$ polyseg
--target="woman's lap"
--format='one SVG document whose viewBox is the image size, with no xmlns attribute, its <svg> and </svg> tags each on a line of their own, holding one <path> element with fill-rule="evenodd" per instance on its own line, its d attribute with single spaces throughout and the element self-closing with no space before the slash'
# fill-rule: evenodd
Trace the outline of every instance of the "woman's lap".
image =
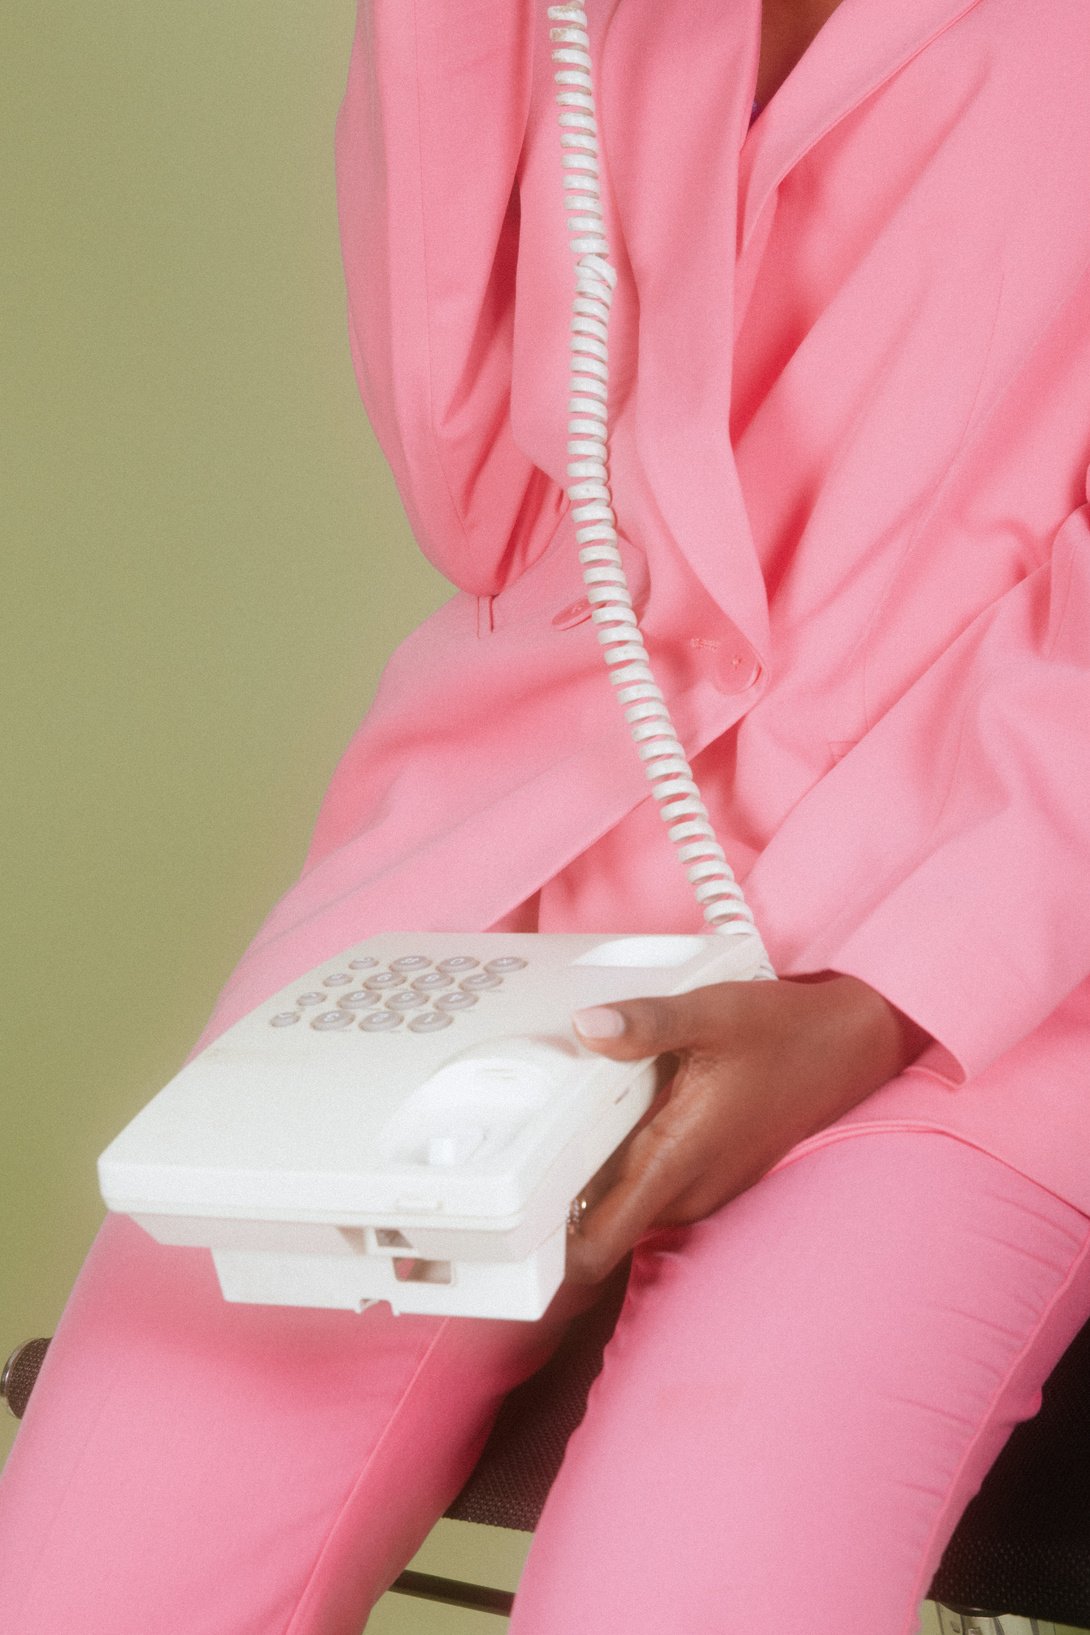
<svg viewBox="0 0 1090 1635">
<path fill-rule="evenodd" d="M 800 1154 L 706 1223 L 652 1238 L 638 1253 L 626 1309 L 529 1555 L 512 1635 L 684 1629 L 687 1635 L 744 1635 L 787 1618 L 820 1635 L 850 1627 L 877 1635 L 904 1635 L 950 1530 L 1014 1423 L 1035 1409 L 1039 1385 L 1090 1310 L 1090 1221 L 1011 1170 L 947 1135 L 863 1130 Z M 227 1305 L 203 1251 L 164 1250 L 124 1219 L 110 1218 L 77 1282 L 0 1488 L 0 1627 L 71 1635 L 357 1635 L 371 1602 L 404 1563 L 465 1477 L 502 1395 L 551 1352 L 563 1322 L 528 1325 L 318 1312 Z"/>
</svg>

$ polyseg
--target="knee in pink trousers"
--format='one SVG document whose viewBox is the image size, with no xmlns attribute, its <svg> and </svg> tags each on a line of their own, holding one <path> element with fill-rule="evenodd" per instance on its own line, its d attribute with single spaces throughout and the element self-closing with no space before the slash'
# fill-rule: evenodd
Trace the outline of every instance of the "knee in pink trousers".
<svg viewBox="0 0 1090 1635">
<path fill-rule="evenodd" d="M 698 1226 L 657 1231 L 639 1246 L 618 1328 L 532 1545 L 510 1629 L 518 1635 L 760 1635 L 777 1628 L 829 1635 L 910 1635 L 947 1538 L 1014 1425 L 1037 1409 L 1041 1384 L 1090 1312 L 1090 1220 L 991 1156 L 941 1132 L 858 1128 L 807 1142 L 750 1190 Z M 108 1217 L 74 1288 L 0 1485 L 0 1630 L 44 1635 L 359 1635 L 371 1608 L 465 1480 L 505 1393 L 551 1355 L 581 1294 L 562 1295 L 539 1324 L 314 1311 L 226 1304 L 205 1251 L 163 1248 L 123 1217 Z"/>
</svg>

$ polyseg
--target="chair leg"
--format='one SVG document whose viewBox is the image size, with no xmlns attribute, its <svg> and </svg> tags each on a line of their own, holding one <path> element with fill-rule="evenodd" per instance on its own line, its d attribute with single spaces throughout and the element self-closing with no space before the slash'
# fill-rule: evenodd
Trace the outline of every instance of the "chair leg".
<svg viewBox="0 0 1090 1635">
<path fill-rule="evenodd" d="M 389 1587 L 392 1592 L 436 1601 L 441 1603 L 509 1617 L 513 1609 L 514 1593 L 434 1575 L 407 1570 Z"/>
<path fill-rule="evenodd" d="M 513 1608 L 514 1597 L 512 1593 L 442 1577 L 406 1570 L 390 1588 L 394 1592 L 509 1617 Z M 1052 1622 L 1009 1615 L 997 1616 L 977 1609 L 953 1608 L 936 1604 L 940 1635 L 1056 1635 L 1056 1627 Z"/>
</svg>

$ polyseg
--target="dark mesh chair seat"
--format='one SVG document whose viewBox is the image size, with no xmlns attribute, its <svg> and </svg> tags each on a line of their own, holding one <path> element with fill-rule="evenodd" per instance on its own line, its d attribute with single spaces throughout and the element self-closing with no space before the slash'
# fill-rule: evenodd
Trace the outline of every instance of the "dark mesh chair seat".
<svg viewBox="0 0 1090 1635">
<path fill-rule="evenodd" d="M 557 1351 L 541 1370 L 508 1395 L 472 1476 L 446 1513 L 450 1518 L 532 1532 L 536 1526 L 550 1488 L 559 1469 L 568 1438 L 582 1420 L 590 1388 L 601 1368 L 604 1348 L 614 1328 L 624 1296 L 627 1266 L 607 1284 L 603 1299 L 573 1323 Z"/>
<path fill-rule="evenodd" d="M 1013 1614 L 1090 1629 L 1090 1323 L 1079 1334 L 1045 1385 L 1040 1414 L 1017 1427 L 955 1530 L 930 1589 L 929 1597 L 951 1608 Z M 507 1398 L 472 1477 L 446 1513 L 451 1518 L 532 1532 L 561 1462 L 568 1437 L 580 1421 L 624 1295 L 624 1267 L 607 1285 L 602 1301 L 574 1322 L 551 1362 Z M 402 1592 L 504 1614 L 514 1599 L 509 1593 L 408 1571 L 392 1586 Z M 12 1355 L 0 1386 L 13 1411 L 21 1415 L 48 1342 L 38 1339 Z"/>
<path fill-rule="evenodd" d="M 1015 1429 L 950 1540 L 932 1586 L 931 1597 L 948 1605 L 973 1605 L 1090 1629 L 1090 1326 L 1084 1326 L 1045 1384 L 1040 1413 Z"/>
</svg>

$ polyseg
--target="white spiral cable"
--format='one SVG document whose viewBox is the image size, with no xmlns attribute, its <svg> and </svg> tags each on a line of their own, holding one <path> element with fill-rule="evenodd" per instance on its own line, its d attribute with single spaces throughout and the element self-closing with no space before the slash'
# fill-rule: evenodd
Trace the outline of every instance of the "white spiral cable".
<svg viewBox="0 0 1090 1635">
<path fill-rule="evenodd" d="M 567 476 L 577 480 L 566 490 L 572 503 L 584 579 L 603 654 L 662 817 L 706 919 L 716 932 L 751 938 L 762 964 L 757 976 L 773 980 L 775 975 L 752 915 L 718 841 L 662 693 L 655 679 L 633 606 L 618 546 L 608 473 L 608 318 L 618 274 L 610 262 L 602 215 L 598 161 L 599 148 L 586 12 L 578 2 L 548 6 L 548 18 L 561 26 L 550 28 L 555 70 L 565 177 L 564 182 L 572 249 L 576 259 L 576 287 L 571 328 L 572 392 L 569 403 Z"/>
</svg>

